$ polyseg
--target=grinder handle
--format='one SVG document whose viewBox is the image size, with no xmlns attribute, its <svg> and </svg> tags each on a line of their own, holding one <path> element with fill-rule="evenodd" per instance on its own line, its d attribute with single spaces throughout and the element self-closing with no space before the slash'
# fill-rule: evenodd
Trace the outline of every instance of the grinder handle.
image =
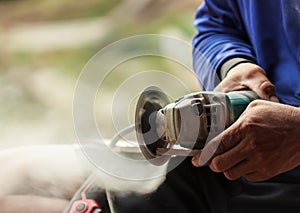
<svg viewBox="0 0 300 213">
<path fill-rule="evenodd" d="M 230 115 L 232 123 L 237 120 L 251 102 L 257 99 L 259 99 L 259 96 L 254 92 L 250 90 L 244 90 L 242 91 L 235 91 L 227 93 L 226 94 L 227 104 L 230 111 Z"/>
</svg>

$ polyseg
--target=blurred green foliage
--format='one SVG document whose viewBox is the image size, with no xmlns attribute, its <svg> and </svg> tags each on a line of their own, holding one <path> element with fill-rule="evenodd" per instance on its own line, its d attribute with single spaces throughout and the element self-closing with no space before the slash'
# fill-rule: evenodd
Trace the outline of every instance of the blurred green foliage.
<svg viewBox="0 0 300 213">
<path fill-rule="evenodd" d="M 139 34 L 168 34 L 181 37 L 191 43 L 194 34 L 193 19 L 195 11 L 201 1 L 188 0 L 184 1 L 180 0 L 143 0 L 139 1 L 127 0 L 88 0 L 82 1 L 72 0 L 0 0 L 0 44 L 2 44 L 2 50 L 0 54 L 0 115 L 1 119 L 0 124 L 3 133 L 0 137 L 1 144 L 11 144 L 46 143 L 53 142 L 60 143 L 73 142 L 74 138 L 72 123 L 72 98 L 77 79 L 84 66 L 94 54 L 107 45 L 113 42 L 126 37 Z M 72 47 L 66 47 L 62 45 L 62 49 L 45 49 L 45 51 L 36 51 L 32 49 L 10 49 L 10 39 L 14 38 L 16 42 L 26 42 L 26 38 L 18 37 L 23 31 L 31 33 L 36 30 L 37 39 L 41 30 L 56 26 L 60 29 L 77 22 L 83 24 L 90 20 L 102 20 L 109 24 L 109 28 L 103 27 L 101 37 L 98 41 Z M 170 71 L 179 67 L 167 63 L 162 59 L 155 57 L 151 57 L 143 60 L 144 66 Z M 119 73 L 112 75 L 106 89 L 108 92 L 131 73 L 130 72 L 121 74 Z M 59 41 L 59 34 L 53 34 L 50 38 Z M 23 142 L 16 139 L 18 135 L 22 135 L 23 133 L 27 134 L 22 138 Z M 128 67 L 137 65 L 139 63 L 129 63 Z M 78 34 L 86 33 L 78 29 Z M 107 130 L 112 126 L 108 125 Z M 43 138 L 42 143 L 39 138 Z"/>
</svg>

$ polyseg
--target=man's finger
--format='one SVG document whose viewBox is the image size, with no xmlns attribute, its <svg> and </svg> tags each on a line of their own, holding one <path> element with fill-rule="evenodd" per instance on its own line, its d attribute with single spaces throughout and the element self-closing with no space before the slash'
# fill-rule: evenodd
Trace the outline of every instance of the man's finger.
<svg viewBox="0 0 300 213">
<path fill-rule="evenodd" d="M 194 155 L 192 159 L 192 164 L 196 167 L 200 167 L 203 166 L 199 163 L 199 159 L 201 155 L 201 153 L 197 153 L 199 154 Z"/>
<path fill-rule="evenodd" d="M 245 160 L 251 151 L 251 148 L 244 143 L 248 143 L 244 141 L 240 142 L 235 146 L 226 152 L 215 157 L 210 164 L 210 168 L 214 171 L 217 172 L 224 172 L 231 169 L 233 167 L 240 163 L 240 162 Z"/>
<path fill-rule="evenodd" d="M 241 133 L 239 126 L 240 126 L 240 122 L 236 121 L 238 122 L 235 123 L 218 136 L 213 139 L 205 145 L 200 156 L 199 160 L 199 164 L 201 165 L 205 165 L 209 163 L 213 157 L 221 154 L 232 148 L 234 146 L 241 141 Z"/>
<path fill-rule="evenodd" d="M 253 162 L 246 160 L 244 160 L 239 163 L 232 168 L 224 172 L 225 177 L 230 180 L 235 180 L 243 176 L 245 176 L 252 173 L 256 170 L 257 164 L 256 166 Z"/>
<path fill-rule="evenodd" d="M 256 84 L 252 85 L 249 82 L 249 85 L 248 85 L 250 89 L 257 93 L 258 96 L 262 99 L 275 102 L 279 102 L 279 99 L 278 99 L 276 94 L 275 87 L 269 80 L 265 78 L 261 78 L 261 79 L 254 83 Z"/>
<path fill-rule="evenodd" d="M 268 180 L 270 177 L 265 176 L 258 172 L 255 172 L 251 173 L 244 175 L 245 179 L 250 182 L 258 182 Z"/>
</svg>

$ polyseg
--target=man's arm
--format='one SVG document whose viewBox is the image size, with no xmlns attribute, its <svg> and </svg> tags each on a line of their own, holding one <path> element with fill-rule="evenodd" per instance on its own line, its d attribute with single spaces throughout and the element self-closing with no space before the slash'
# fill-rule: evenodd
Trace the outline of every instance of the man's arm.
<svg viewBox="0 0 300 213">
<path fill-rule="evenodd" d="M 194 69 L 197 74 L 202 87 L 206 90 L 213 90 L 215 86 L 219 83 L 218 79 L 222 65 L 231 59 L 235 58 L 239 58 L 245 61 L 246 60 L 256 62 L 256 58 L 253 50 L 251 46 L 238 10 L 238 6 L 236 1 L 229 0 L 206 0 L 196 13 L 195 26 L 198 31 L 193 43 L 194 47 Z"/>
<path fill-rule="evenodd" d="M 262 100 L 258 100 L 251 103 L 239 119 L 230 127 L 221 134 L 208 143 L 201 153 L 193 158 L 194 166 L 209 165 L 212 170 L 216 172 L 223 172 L 228 179 L 233 180 L 243 176 L 247 179 L 253 181 L 262 181 L 291 170 L 300 165 L 300 144 L 298 140 L 300 135 L 296 128 L 300 125 L 300 113 L 299 108 L 294 107 Z M 254 91 L 263 99 L 278 102 L 274 86 L 267 78 L 263 69 L 259 66 L 255 64 L 255 54 L 252 59 L 247 53 L 252 52 L 251 47 L 247 48 L 247 40 L 240 29 L 236 8 L 235 1 L 207 0 L 205 5 L 201 8 L 196 20 L 196 25 L 199 31 L 199 33 L 195 40 L 195 46 L 198 48 L 200 56 L 194 53 L 195 68 L 202 84 L 205 89 L 213 89 L 216 84 L 214 80 L 218 72 L 222 78 L 222 82 L 214 89 L 220 91 L 227 92 L 235 90 L 250 89 Z M 240 58 L 245 61 L 234 63 L 228 66 L 228 62 L 235 58 Z M 199 66 L 205 64 L 204 58 L 210 62 L 211 67 Z M 224 68 L 225 71 L 220 71 Z"/>
<path fill-rule="evenodd" d="M 228 92 L 237 90 L 250 89 L 257 93 L 263 99 L 278 102 L 275 91 L 275 87 L 268 79 L 263 68 L 256 64 L 256 58 L 248 37 L 247 31 L 245 29 L 240 9 L 237 1 L 231 0 L 206 0 L 197 12 L 195 23 L 198 33 L 194 40 L 194 69 L 204 90 L 212 90 L 217 86 L 216 91 Z M 222 79 L 223 81 L 219 84 Z"/>
</svg>

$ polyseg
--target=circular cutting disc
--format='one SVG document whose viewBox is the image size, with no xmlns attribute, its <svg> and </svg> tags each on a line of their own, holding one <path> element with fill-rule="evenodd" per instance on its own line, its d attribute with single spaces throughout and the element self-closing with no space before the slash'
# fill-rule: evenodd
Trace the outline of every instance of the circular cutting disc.
<svg viewBox="0 0 300 213">
<path fill-rule="evenodd" d="M 151 163 L 155 165 L 162 165 L 167 162 L 171 158 L 168 156 L 159 156 L 155 153 L 157 148 L 165 148 L 168 144 L 158 136 L 157 132 L 156 119 L 156 115 L 159 110 L 165 106 L 170 103 L 168 98 L 166 94 L 159 88 L 154 86 L 150 86 L 143 91 L 139 98 L 136 108 L 135 119 L 135 123 L 137 138 L 139 145 L 141 151 L 146 158 Z"/>
</svg>

